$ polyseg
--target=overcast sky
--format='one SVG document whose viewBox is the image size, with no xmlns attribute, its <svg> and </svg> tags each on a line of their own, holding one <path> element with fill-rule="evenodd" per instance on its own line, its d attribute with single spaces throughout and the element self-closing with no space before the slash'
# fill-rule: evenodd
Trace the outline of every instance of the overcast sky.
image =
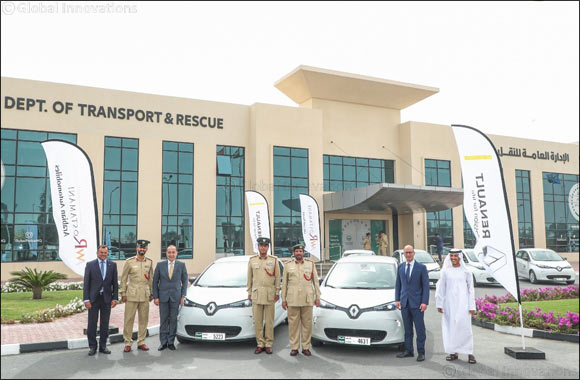
<svg viewBox="0 0 580 380">
<path fill-rule="evenodd" d="M 579 2 L 407 3 L 191 3 L 65 2 L 3 1 L 1 19 L 1 75 L 5 76 L 250 105 L 257 102 L 294 106 L 293 102 L 273 86 L 274 82 L 301 64 L 440 88 L 440 93 L 402 111 L 402 121 L 418 121 L 446 124 L 467 124 L 488 133 L 561 142 L 578 141 L 579 109 Z"/>
</svg>

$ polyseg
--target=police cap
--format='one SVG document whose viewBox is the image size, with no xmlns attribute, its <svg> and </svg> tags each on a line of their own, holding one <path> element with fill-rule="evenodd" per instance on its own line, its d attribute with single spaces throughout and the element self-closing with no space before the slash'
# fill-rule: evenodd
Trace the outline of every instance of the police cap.
<svg viewBox="0 0 580 380">
<path fill-rule="evenodd" d="M 292 249 L 293 249 L 293 251 L 297 250 L 298 249 L 302 249 L 303 251 L 305 247 L 304 244 L 299 243 L 299 244 L 294 245 Z"/>
<path fill-rule="evenodd" d="M 139 239 L 141 240 L 137 240 L 137 247 L 142 248 L 148 248 L 148 244 L 151 242 L 149 240 Z"/>
<path fill-rule="evenodd" d="M 257 243 L 260 245 L 269 245 L 270 243 L 270 239 L 266 237 L 261 237 L 257 238 Z"/>
</svg>

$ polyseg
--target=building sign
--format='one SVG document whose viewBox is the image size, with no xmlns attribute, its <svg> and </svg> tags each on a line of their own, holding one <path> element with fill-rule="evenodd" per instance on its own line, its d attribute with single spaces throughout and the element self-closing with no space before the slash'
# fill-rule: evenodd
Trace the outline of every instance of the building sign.
<svg viewBox="0 0 580 380">
<path fill-rule="evenodd" d="M 552 151 L 547 151 L 541 152 L 538 150 L 528 153 L 526 148 L 523 149 L 511 147 L 504 152 L 504 148 L 500 147 L 497 151 L 499 156 L 517 157 L 521 157 L 526 158 L 537 160 L 550 160 L 556 162 L 560 162 L 565 163 L 570 161 L 568 153 L 560 153 Z"/>
<path fill-rule="evenodd" d="M 570 210 L 573 217 L 578 221 L 580 220 L 579 217 L 579 185 L 577 182 L 571 189 L 569 193 L 569 200 L 568 198 L 569 206 Z"/>
<path fill-rule="evenodd" d="M 73 114 L 81 117 L 107 119 L 134 121 L 148 123 L 197 127 L 215 129 L 223 129 L 224 125 L 223 118 L 213 116 L 184 113 L 173 113 L 154 110 L 137 109 L 126 107 L 79 103 L 57 100 L 50 103 L 43 99 L 23 97 L 18 97 L 4 96 L 3 103 L 4 110 L 12 110 L 32 112 L 60 114 L 68 115 Z"/>
</svg>

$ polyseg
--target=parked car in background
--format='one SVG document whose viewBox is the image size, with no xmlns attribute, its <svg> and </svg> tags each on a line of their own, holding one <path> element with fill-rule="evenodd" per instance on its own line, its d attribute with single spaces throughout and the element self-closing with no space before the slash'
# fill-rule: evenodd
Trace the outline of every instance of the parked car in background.
<svg viewBox="0 0 580 380">
<path fill-rule="evenodd" d="M 371 250 L 358 249 L 354 249 L 352 250 L 345 250 L 342 255 L 342 257 L 351 256 L 376 256 L 375 252 Z"/>
<path fill-rule="evenodd" d="M 325 342 L 350 345 L 399 345 L 404 342 L 404 328 L 401 313 L 395 306 L 395 290 L 397 267 L 397 262 L 393 258 L 373 255 L 352 255 L 342 258 L 335 263 L 320 286 L 321 292 L 320 307 L 315 308 L 313 318 L 312 344 L 316 346 Z"/>
<path fill-rule="evenodd" d="M 233 256 L 221 258 L 212 263 L 199 275 L 188 289 L 184 305 L 179 311 L 177 327 L 177 340 L 181 343 L 206 340 L 213 341 L 234 341 L 255 339 L 255 331 L 252 313 L 252 303 L 248 299 L 248 295 L 246 290 L 247 282 L 248 262 L 251 256 Z M 283 310 L 280 299 L 275 303 L 275 311 L 274 328 L 282 323 L 287 317 L 287 311 Z M 279 266 L 280 274 L 283 274 L 284 266 L 279 259 Z"/>
<path fill-rule="evenodd" d="M 483 265 L 479 261 L 473 249 L 461 249 L 463 256 L 464 263 L 465 263 L 468 270 L 472 273 L 474 286 L 485 284 L 499 284 L 486 270 Z"/>
<path fill-rule="evenodd" d="M 568 284 L 574 284 L 576 279 L 575 271 L 569 263 L 552 250 L 544 248 L 528 248 L 519 250 L 516 254 L 516 261 L 518 277 L 528 279 L 531 283 L 535 284 L 541 281 L 564 281 Z"/>
<path fill-rule="evenodd" d="M 415 249 L 415 260 L 423 264 L 427 267 L 429 278 L 430 286 L 435 286 L 440 277 L 440 266 L 434 259 L 432 255 L 425 251 L 419 249 Z M 405 262 L 404 254 L 402 249 L 394 251 L 393 256 L 397 261 L 399 263 Z"/>
</svg>

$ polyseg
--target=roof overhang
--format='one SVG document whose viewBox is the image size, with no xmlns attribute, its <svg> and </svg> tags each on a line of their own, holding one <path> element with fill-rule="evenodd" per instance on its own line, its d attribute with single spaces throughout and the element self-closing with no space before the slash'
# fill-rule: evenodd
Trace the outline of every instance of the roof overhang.
<svg viewBox="0 0 580 380">
<path fill-rule="evenodd" d="M 409 214 L 419 212 L 425 212 L 440 211 L 455 207 L 463 204 L 463 189 L 458 188 L 393 184 L 382 183 L 354 189 L 324 194 L 324 212 L 359 213 L 374 212 L 378 213 L 391 212 L 395 211 L 399 214 Z"/>
<path fill-rule="evenodd" d="M 301 65 L 278 81 L 273 85 L 299 105 L 312 98 L 324 99 L 401 110 L 439 92 L 438 88 L 412 84 L 372 77 L 306 66 Z"/>
</svg>

